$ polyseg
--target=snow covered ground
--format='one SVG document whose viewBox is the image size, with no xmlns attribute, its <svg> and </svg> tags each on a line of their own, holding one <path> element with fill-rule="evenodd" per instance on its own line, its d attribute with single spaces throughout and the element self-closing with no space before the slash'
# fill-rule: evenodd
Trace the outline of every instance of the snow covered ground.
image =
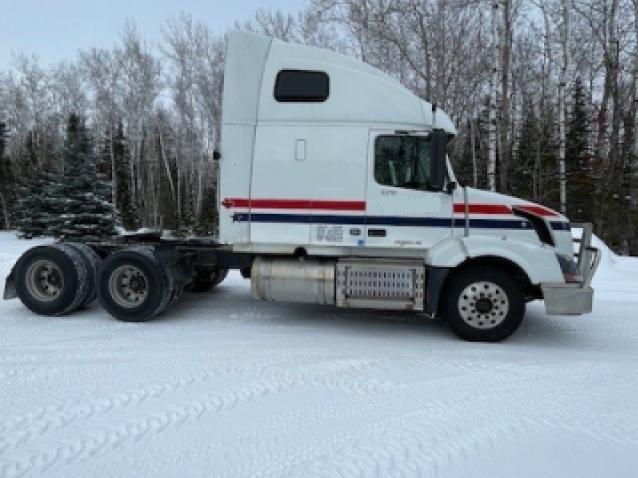
<svg viewBox="0 0 638 478">
<path fill-rule="evenodd" d="M 607 250 L 596 281 L 595 313 L 575 318 L 546 316 L 540 303 L 531 304 L 521 329 L 504 344 L 475 344 L 458 341 L 442 322 L 416 318 L 406 313 L 337 310 L 329 307 L 262 303 L 251 300 L 248 282 L 233 274 L 213 293 L 189 296 L 152 323 L 128 324 L 115 321 L 97 306 L 61 319 L 34 316 L 16 300 L 0 303 L 0 477 L 35 476 L 58 477 L 89 477 L 320 476 L 559 477 L 632 477 L 638 476 L 638 260 L 616 257 Z M 36 242 L 19 241 L 6 232 L 0 235 L 0 284 L 18 255 Z"/>
</svg>

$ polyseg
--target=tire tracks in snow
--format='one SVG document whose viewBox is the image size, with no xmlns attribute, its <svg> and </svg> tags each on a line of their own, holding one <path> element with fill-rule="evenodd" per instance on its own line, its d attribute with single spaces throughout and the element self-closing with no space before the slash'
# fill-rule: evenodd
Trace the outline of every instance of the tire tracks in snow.
<svg viewBox="0 0 638 478">
<path fill-rule="evenodd" d="M 251 379 L 255 377 L 263 377 L 269 374 L 274 378 L 281 376 L 287 377 L 289 373 L 286 369 L 292 365 L 299 367 L 305 362 L 310 370 L 316 363 L 316 356 L 307 356 L 304 361 L 301 357 L 278 359 L 258 359 L 237 364 L 234 360 L 229 359 L 219 368 L 220 362 L 216 361 L 214 370 L 208 370 L 183 378 L 152 384 L 125 392 L 110 394 L 104 397 L 79 404 L 67 403 L 52 407 L 41 407 L 24 414 L 4 419 L 0 426 L 0 436 L 10 434 L 12 429 L 17 429 L 21 430 L 27 427 L 38 429 L 56 429 L 72 423 L 77 418 L 88 418 L 99 413 L 107 413 L 115 409 L 139 404 L 148 398 L 157 398 L 165 392 L 175 391 L 192 385 L 223 377 L 230 377 L 242 379 Z M 33 368 L 22 371 L 6 374 L 18 376 L 27 375 L 31 372 L 41 372 L 46 376 L 40 369 Z M 343 370 L 343 365 L 336 365 L 332 362 L 323 365 L 324 371 L 333 366 L 336 372 Z M 365 364 L 369 362 L 349 360 L 345 365 L 356 367 L 358 363 Z M 54 427 L 51 422 L 59 422 L 62 426 Z M 386 361 L 375 360 L 374 364 L 380 364 Z"/>
<path fill-rule="evenodd" d="M 343 387 L 343 380 L 329 380 L 332 375 L 346 373 L 355 378 L 365 368 L 378 365 L 379 361 L 349 360 L 340 363 L 328 362 L 317 367 L 316 363 L 301 369 L 287 370 L 245 385 L 233 387 L 216 393 L 204 394 L 179 405 L 174 405 L 136 420 L 126 420 L 124 424 L 92 431 L 75 440 L 63 440 L 44 450 L 29 452 L 27 458 L 12 459 L 2 458 L 3 463 L 0 467 L 0 476 L 7 477 L 23 476 L 35 469 L 44 472 L 59 463 L 70 464 L 82 458 L 99 456 L 117 449 L 127 442 L 137 442 L 150 435 L 156 436 L 171 427 L 177 428 L 189 421 L 198 421 L 206 415 L 218 415 L 254 401 L 286 392 L 301 386 L 328 387 Z M 131 394 L 125 395 L 119 401 L 111 397 L 98 406 L 99 401 L 66 417 L 63 411 L 52 417 L 47 409 L 24 419 L 13 419 L 11 427 L 26 427 L 26 431 L 15 440 L 16 435 L 0 444 L 1 456 L 15 450 L 31 437 L 41 437 L 50 430 L 63 428 L 80 418 L 88 419 L 97 413 L 110 413 L 114 408 L 133 403 L 139 404 L 153 393 L 149 392 L 135 395 Z M 187 386 L 195 381 L 186 380 L 158 389 L 158 394 L 175 387 Z"/>
<path fill-rule="evenodd" d="M 385 374 L 387 365 L 426 368 L 441 365 L 441 358 L 415 359 L 398 355 L 367 360 L 335 356 L 316 363 L 321 356 L 283 349 L 277 358 L 269 360 L 262 358 L 236 363 L 233 358 L 211 364 L 215 369 L 117 394 L 85 403 L 43 408 L 19 417 L 14 417 L 0 425 L 0 436 L 11 436 L 6 449 L 0 439 L 0 476 L 13 477 L 33 473 L 43 474 L 60 464 L 70 464 L 89 458 L 99 458 L 115 452 L 125 445 L 160 436 L 168 430 L 226 413 L 246 405 L 303 387 L 327 388 L 343 393 L 344 399 L 289 412 L 270 419 L 271 428 L 281 431 L 300 426 L 319 426 L 328 418 L 346 417 L 369 410 L 393 412 L 389 406 L 395 403 L 403 407 L 395 416 L 365 423 L 340 436 L 315 440 L 301 450 L 289 452 L 290 444 L 276 440 L 260 444 L 255 456 L 269 458 L 256 467 L 240 467 L 229 475 L 276 476 L 308 468 L 319 474 L 354 476 L 366 471 L 372 474 L 417 476 L 425 470 L 435 475 L 456 460 L 469 458 L 515 435 L 552 429 L 570 430 L 623 444 L 638 445 L 638 430 L 620 426 L 616 430 L 603 425 L 606 418 L 569 413 L 578 396 L 564 397 L 561 389 L 541 397 L 546 416 L 504 417 L 497 404 L 524 398 L 529 387 L 560 381 L 560 377 L 544 377 L 542 363 L 524 381 L 516 380 L 517 367 L 500 364 L 495 378 L 493 366 L 450 361 L 446 366 L 452 377 L 436 378 L 407 384 L 369 378 L 368 368 L 380 368 Z M 137 420 L 120 420 L 118 425 L 90 429 L 78 438 L 45 443 L 25 452 L 29 441 L 41 439 L 50 432 L 78 424 L 92 424 L 91 419 L 99 416 L 112 417 L 117 411 L 140 406 L 171 392 L 188 391 L 190 387 L 227 375 L 245 381 L 214 393 L 201 394 L 151 413 L 145 413 Z M 482 381 L 487 383 L 501 395 L 489 405 L 468 414 L 467 397 L 471 394 L 480 399 L 493 392 L 484 388 Z M 601 384 L 588 397 L 597 401 L 606 396 L 605 386 L 611 383 L 616 391 L 631 394 L 630 384 L 613 375 L 608 382 Z M 229 447 L 256 446 L 260 437 L 254 432 L 225 437 Z M 445 420 L 451 416 L 464 417 L 451 422 L 469 424 L 462 429 Z M 574 372 L 586 371 L 566 369 L 560 374 L 573 380 Z M 622 417 L 628 421 L 637 419 L 635 409 Z M 23 429 L 29 430 L 30 435 L 19 439 Z M 451 395 L 449 387 L 459 389 Z"/>
<path fill-rule="evenodd" d="M 543 405 L 547 412 L 547 416 L 504 415 L 500 407 L 504 400 L 499 400 L 481 410 L 468 407 L 468 396 L 475 395 L 479 389 L 474 382 L 455 392 L 459 397 L 441 399 L 433 398 L 424 404 L 423 396 L 433 384 L 442 391 L 457 378 L 380 388 L 388 394 L 364 403 L 367 408 L 390 414 L 387 406 L 393 402 L 403 405 L 409 402 L 410 408 L 399 411 L 396 416 L 373 421 L 337 437 L 323 438 L 299 451 L 291 452 L 284 437 L 281 443 L 266 440 L 258 441 L 259 436 L 224 437 L 229 446 L 245 445 L 250 442 L 267 449 L 254 454 L 248 449 L 248 455 L 270 456 L 270 460 L 237 468 L 218 476 L 412 476 L 439 476 L 446 466 L 482 453 L 487 448 L 495 451 L 500 443 L 507 443 L 509 437 L 523 433 L 531 434 L 552 430 L 567 430 L 586 435 L 598 440 L 610 440 L 619 444 L 638 445 L 638 432 L 628 433 L 626 428 L 615 433 L 609 433 L 603 419 L 585 424 L 574 418 L 564 416 L 564 409 L 571 409 L 571 404 L 561 403 L 559 391 L 543 399 Z M 289 417 L 287 423 L 296 423 L 302 419 L 305 427 L 324 424 L 326 410 L 320 410 L 323 414 L 314 418 L 308 416 L 309 409 L 303 409 Z M 507 383 L 512 377 L 503 377 L 499 388 L 512 398 L 524 395 L 532 380 L 521 383 Z M 344 401 L 334 403 L 340 407 L 333 418 L 344 415 Z M 278 431 L 281 436 L 284 429 L 280 424 Z M 262 430 L 262 422 L 254 428 Z M 630 422 L 632 417 L 622 416 Z M 638 419 L 634 411 L 633 419 Z"/>
</svg>

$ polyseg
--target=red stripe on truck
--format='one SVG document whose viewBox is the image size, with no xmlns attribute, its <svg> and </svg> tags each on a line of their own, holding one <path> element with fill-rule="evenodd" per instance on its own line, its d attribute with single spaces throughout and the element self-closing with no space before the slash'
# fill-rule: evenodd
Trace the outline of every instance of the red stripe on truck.
<svg viewBox="0 0 638 478">
<path fill-rule="evenodd" d="M 508 215 L 512 214 L 512 210 L 508 206 L 504 205 L 496 204 L 468 204 L 468 212 L 476 214 L 503 214 Z M 454 203 L 453 209 L 455 213 L 465 213 L 465 203 Z"/>
<path fill-rule="evenodd" d="M 537 205 L 522 205 L 484 204 L 468 204 L 468 211 L 470 214 L 501 215 L 511 215 L 512 211 L 511 207 L 513 206 L 537 215 L 548 217 L 554 217 L 560 215 L 556 212 L 543 206 Z M 465 213 L 465 204 L 461 203 L 455 203 L 453 207 L 454 213 Z"/>
<path fill-rule="evenodd" d="M 313 209 L 339 211 L 365 211 L 366 205 L 365 201 L 333 200 L 286 199 L 256 199 L 234 198 L 226 198 L 222 203 L 225 208 L 231 208 L 272 209 Z"/>
<path fill-rule="evenodd" d="M 536 214 L 542 216 L 548 216 L 552 217 L 559 216 L 559 213 L 543 206 L 537 205 L 517 205 L 517 207 L 525 211 Z"/>
<path fill-rule="evenodd" d="M 340 200 L 285 199 L 268 199 L 226 198 L 221 204 L 226 208 L 274 209 L 307 210 L 314 209 L 319 210 L 342 211 L 366 211 L 366 201 Z M 497 204 L 476 204 L 468 204 L 468 212 L 472 214 L 495 215 L 512 215 L 511 205 Z M 514 206 L 531 213 L 546 217 L 554 217 L 560 214 L 543 206 L 522 204 Z M 453 206 L 454 213 L 465 213 L 465 204 L 456 202 Z"/>
</svg>

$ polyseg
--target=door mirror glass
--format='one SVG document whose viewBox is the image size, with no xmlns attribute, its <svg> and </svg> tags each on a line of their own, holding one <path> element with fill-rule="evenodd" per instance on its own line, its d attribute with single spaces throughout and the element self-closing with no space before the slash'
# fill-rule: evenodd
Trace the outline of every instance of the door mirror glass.
<svg viewBox="0 0 638 478">
<path fill-rule="evenodd" d="M 446 133 L 442 130 L 433 130 L 430 136 L 430 184 L 433 190 L 442 190 L 445 184 L 447 160 L 447 145 L 448 139 Z"/>
</svg>

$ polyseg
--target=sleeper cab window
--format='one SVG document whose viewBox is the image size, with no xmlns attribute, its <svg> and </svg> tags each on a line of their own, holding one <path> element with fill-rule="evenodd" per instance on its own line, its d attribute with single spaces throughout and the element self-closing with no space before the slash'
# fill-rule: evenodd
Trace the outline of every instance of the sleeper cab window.
<svg viewBox="0 0 638 478">
<path fill-rule="evenodd" d="M 318 103 L 326 101 L 329 95 L 329 78 L 327 73 L 319 71 L 295 70 L 280 70 L 276 77 L 274 94 L 275 98 L 278 102 L 298 103 Z"/>
<path fill-rule="evenodd" d="M 374 174 L 375 180 L 379 185 L 411 189 L 426 190 L 430 189 L 430 142 L 428 137 L 420 136 L 394 135 L 381 135 L 376 138 L 375 143 Z"/>
</svg>

